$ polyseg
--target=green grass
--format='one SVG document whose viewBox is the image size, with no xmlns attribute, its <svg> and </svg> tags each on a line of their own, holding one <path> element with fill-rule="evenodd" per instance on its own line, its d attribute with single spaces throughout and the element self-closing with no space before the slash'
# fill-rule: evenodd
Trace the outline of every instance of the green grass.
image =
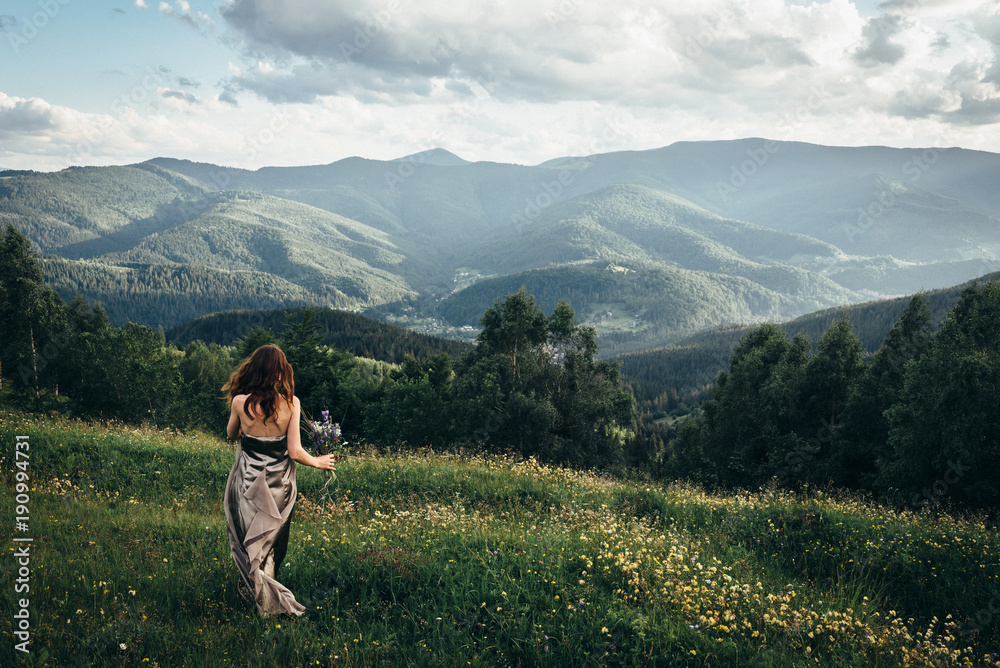
<svg viewBox="0 0 1000 668">
<path fill-rule="evenodd" d="M 263 618 L 237 595 L 237 572 L 230 557 L 221 502 L 234 446 L 209 436 L 30 417 L 0 411 L 4 508 L 14 508 L 14 436 L 30 436 L 31 535 L 31 654 L 14 653 L 10 641 L 0 651 L 2 665 L 239 666 L 523 665 L 792 666 L 820 663 L 825 666 L 991 665 L 983 655 L 998 651 L 996 608 L 1000 586 L 1000 531 L 981 519 L 905 515 L 852 498 L 774 493 L 711 495 L 687 486 L 622 481 L 503 458 L 436 454 L 356 454 L 339 467 L 332 497 L 322 502 L 324 473 L 298 466 L 299 497 L 287 556 L 278 577 L 308 609 L 303 618 Z M 12 577 L 0 598 L 14 610 Z M 0 625 L 12 639 L 12 617 L 6 614 Z M 12 547 L 1 565 L 13 573 Z"/>
</svg>

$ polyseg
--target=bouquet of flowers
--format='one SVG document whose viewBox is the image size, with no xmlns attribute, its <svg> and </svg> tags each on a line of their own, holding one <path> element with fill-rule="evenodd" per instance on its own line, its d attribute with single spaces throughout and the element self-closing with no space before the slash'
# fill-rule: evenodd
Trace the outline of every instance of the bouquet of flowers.
<svg viewBox="0 0 1000 668">
<path fill-rule="evenodd" d="M 346 441 L 341 440 L 341 434 L 340 423 L 331 423 L 329 410 L 321 411 L 322 421 L 308 421 L 308 437 L 303 444 L 304 448 L 314 456 L 330 454 L 335 454 L 335 461 L 340 461 L 344 456 L 344 448 Z M 323 500 L 327 497 L 327 488 L 331 481 L 336 480 L 336 472 L 328 471 L 328 478 L 324 487 Z"/>
</svg>

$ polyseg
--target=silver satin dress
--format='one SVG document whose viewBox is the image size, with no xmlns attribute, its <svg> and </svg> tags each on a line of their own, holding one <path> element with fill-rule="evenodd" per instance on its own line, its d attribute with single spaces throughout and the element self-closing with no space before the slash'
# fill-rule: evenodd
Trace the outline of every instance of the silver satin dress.
<svg viewBox="0 0 1000 668">
<path fill-rule="evenodd" d="M 281 614 L 302 615 L 305 610 L 290 591 L 275 579 L 287 549 L 291 516 L 297 494 L 295 478 L 295 463 L 287 453 L 287 436 L 257 437 L 243 434 L 240 439 L 235 461 L 226 484 L 224 505 L 232 556 L 240 575 L 239 593 L 246 599 L 255 601 L 260 611 L 265 614 Z"/>
</svg>

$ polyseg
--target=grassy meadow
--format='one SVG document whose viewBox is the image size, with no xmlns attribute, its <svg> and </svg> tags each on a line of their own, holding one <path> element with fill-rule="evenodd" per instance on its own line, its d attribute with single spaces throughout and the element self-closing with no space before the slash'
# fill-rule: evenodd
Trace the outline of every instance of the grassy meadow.
<svg viewBox="0 0 1000 668">
<path fill-rule="evenodd" d="M 308 609 L 303 618 L 263 618 L 237 594 L 237 572 L 230 556 L 221 501 L 235 446 L 215 437 L 0 412 L 2 493 L 9 523 L 15 506 L 15 435 L 30 436 L 30 506 L 31 565 L 31 653 L 14 652 L 12 615 L 4 615 L 0 664 L 34 666 L 498 666 L 521 665 L 586 666 L 1000 666 L 1000 530 L 984 518 L 894 511 L 857 498 L 817 491 L 797 496 L 773 490 L 715 496 L 688 485 L 619 480 L 494 456 L 358 452 L 343 463 L 323 500 L 324 473 L 301 465 L 288 554 L 278 577 Z M 14 610 L 14 541 L 4 548 L 3 609 Z"/>
</svg>

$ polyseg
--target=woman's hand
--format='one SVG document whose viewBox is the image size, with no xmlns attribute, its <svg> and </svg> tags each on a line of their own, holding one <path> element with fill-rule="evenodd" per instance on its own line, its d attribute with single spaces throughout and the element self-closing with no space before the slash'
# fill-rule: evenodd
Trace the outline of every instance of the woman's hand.
<svg viewBox="0 0 1000 668">
<path fill-rule="evenodd" d="M 314 463 L 311 465 L 318 469 L 334 471 L 336 470 L 334 464 L 336 460 L 336 456 L 332 454 L 328 454 L 326 455 L 322 455 L 318 457 L 313 457 Z"/>
</svg>

